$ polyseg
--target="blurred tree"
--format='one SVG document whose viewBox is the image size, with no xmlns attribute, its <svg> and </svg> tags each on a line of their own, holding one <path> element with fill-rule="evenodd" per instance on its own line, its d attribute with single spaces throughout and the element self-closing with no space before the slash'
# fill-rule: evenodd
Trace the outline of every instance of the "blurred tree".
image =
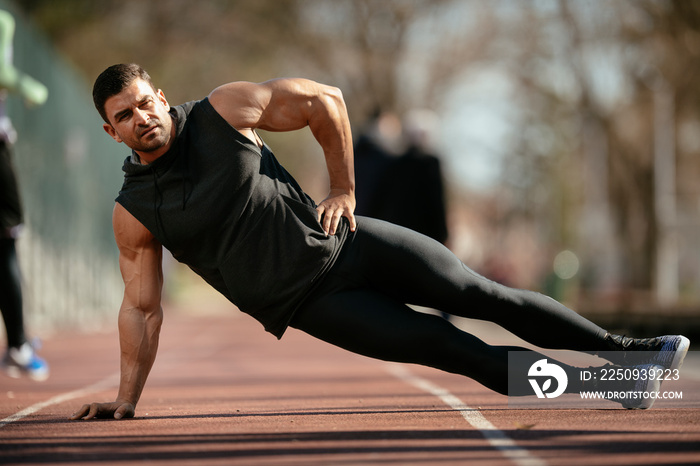
<svg viewBox="0 0 700 466">
<path fill-rule="evenodd" d="M 620 257 L 617 281 L 625 288 L 645 290 L 660 286 L 679 270 L 677 249 L 680 223 L 697 228 L 698 176 L 698 136 L 699 107 L 697 86 L 693 85 L 700 70 L 699 2 L 652 0 L 592 3 L 561 0 L 546 7 L 535 3 L 521 4 L 521 13 L 509 29 L 508 42 L 517 55 L 507 69 L 519 81 L 521 108 L 526 108 L 522 144 L 507 166 L 515 169 L 507 173 L 512 186 L 524 192 L 520 199 L 533 199 L 546 185 L 548 194 L 537 212 L 538 216 L 552 215 L 551 240 L 588 249 L 588 257 L 597 260 L 592 251 Z M 600 235 L 607 233 L 591 216 L 582 217 L 587 206 L 602 210 L 614 227 L 612 239 Z M 683 129 L 687 137 L 685 146 L 675 144 Z M 543 134 L 553 142 L 543 146 Z M 678 282 L 665 285 L 678 288 Z"/>
<path fill-rule="evenodd" d="M 482 2 L 456 2 L 452 0 L 342 0 L 331 2 L 320 0 L 301 1 L 301 43 L 306 45 L 291 53 L 295 62 L 308 72 L 319 73 L 319 78 L 335 83 L 341 87 L 346 95 L 352 120 L 358 125 L 379 108 L 400 113 L 411 108 L 436 108 L 445 93 L 462 72 L 485 56 L 486 45 L 495 34 L 493 10 Z M 454 17 L 455 8 L 461 13 Z M 463 15 L 465 11 L 469 12 L 470 18 Z"/>
<path fill-rule="evenodd" d="M 323 80 L 342 87 L 356 120 L 361 121 L 378 107 L 396 109 L 435 106 L 447 86 L 468 66 L 484 56 L 483 50 L 495 33 L 493 10 L 482 2 L 467 1 L 469 18 L 466 22 L 454 17 L 455 0 L 342 0 L 330 2 L 319 0 L 212 0 L 205 2 L 174 0 L 147 2 L 139 0 L 26 0 L 25 8 L 65 54 L 91 79 L 109 64 L 124 61 L 135 61 L 147 67 L 156 81 L 168 89 L 174 101 L 190 99 L 209 91 L 215 85 L 235 79 L 260 81 L 275 76 L 293 74 Z"/>
<path fill-rule="evenodd" d="M 213 0 L 205 2 L 193 2 L 185 0 L 167 0 L 154 2 L 136 0 L 30 0 L 27 8 L 38 24 L 46 30 L 59 49 L 63 51 L 87 77 L 90 83 L 106 66 L 121 62 L 136 62 L 145 65 L 157 83 L 167 89 L 171 99 L 176 102 L 198 98 L 219 84 L 235 79 L 260 80 L 268 78 L 275 72 L 273 56 L 290 43 L 290 32 L 296 23 L 296 1 L 258 0 L 254 2 L 239 0 Z"/>
</svg>

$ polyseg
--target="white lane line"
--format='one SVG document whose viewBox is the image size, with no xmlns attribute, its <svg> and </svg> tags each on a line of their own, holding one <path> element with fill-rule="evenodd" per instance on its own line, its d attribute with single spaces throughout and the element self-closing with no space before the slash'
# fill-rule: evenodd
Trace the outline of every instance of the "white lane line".
<svg viewBox="0 0 700 466">
<path fill-rule="evenodd" d="M 479 431 L 492 446 L 497 449 L 506 457 L 519 466 L 537 466 L 546 465 L 545 461 L 532 455 L 526 450 L 520 447 L 502 431 L 498 429 L 477 410 L 468 406 L 447 390 L 440 387 L 427 380 L 413 374 L 401 365 L 389 364 L 388 371 L 399 379 L 421 390 L 440 398 L 443 402 L 454 410 L 459 412 L 470 425 Z"/>
<path fill-rule="evenodd" d="M 18 421 L 39 411 L 49 406 L 57 404 L 77 398 L 81 397 L 113 387 L 118 383 L 119 378 L 119 374 L 115 373 L 104 379 L 99 381 L 92 385 L 56 396 L 46 401 L 37 403 L 18 412 L 1 420 L 0 421 L 0 428 L 13 422 Z"/>
<path fill-rule="evenodd" d="M 119 371 L 89 386 L 56 396 L 46 401 L 37 403 L 1 420 L 0 421 L 0 429 L 8 424 L 18 421 L 39 411 L 49 406 L 85 396 L 118 386 L 119 380 Z M 193 352 L 192 348 L 183 349 L 179 351 L 172 351 L 159 355 L 159 359 L 158 371 L 167 370 L 181 365 L 186 356 L 195 359 L 200 358 L 204 359 L 221 350 L 221 346 L 210 347 L 205 344 L 196 344 L 206 342 L 209 337 L 205 335 L 196 341 L 193 347 L 200 347 L 200 352 Z"/>
</svg>

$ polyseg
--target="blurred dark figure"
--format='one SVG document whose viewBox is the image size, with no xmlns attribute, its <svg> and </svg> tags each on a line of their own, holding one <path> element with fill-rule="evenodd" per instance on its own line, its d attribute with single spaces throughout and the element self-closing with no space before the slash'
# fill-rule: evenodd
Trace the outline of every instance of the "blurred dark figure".
<svg viewBox="0 0 700 466">
<path fill-rule="evenodd" d="M 17 70 L 12 64 L 12 46 L 15 24 L 14 19 L 8 12 L 0 10 L 0 309 L 5 325 L 8 347 L 0 363 L 2 367 L 9 376 L 16 377 L 24 374 L 35 380 L 44 380 L 48 377 L 49 369 L 45 361 L 36 355 L 35 348 L 26 338 L 24 326 L 21 281 L 15 243 L 23 221 L 23 215 L 17 181 L 12 161 L 12 145 L 17 137 L 9 118 L 5 113 L 5 99 L 8 93 L 18 93 L 28 106 L 42 105 L 49 95 L 46 87 L 29 76 Z"/>
<path fill-rule="evenodd" d="M 378 218 L 377 212 L 385 209 L 381 206 L 384 204 L 378 193 L 382 184 L 386 182 L 385 178 L 389 169 L 403 150 L 401 120 L 393 113 L 376 110 L 361 132 L 355 145 L 354 150 L 355 177 L 356 183 L 356 205 L 355 214 Z"/>
<path fill-rule="evenodd" d="M 431 137 L 436 127 L 437 117 L 430 111 L 413 111 L 407 114 L 404 125 L 404 133 L 408 149 L 399 157 L 392 160 L 375 190 L 374 210 L 372 214 L 376 217 L 409 228 L 430 237 L 445 245 L 448 235 L 443 177 L 440 160 L 431 150 Z"/>
</svg>

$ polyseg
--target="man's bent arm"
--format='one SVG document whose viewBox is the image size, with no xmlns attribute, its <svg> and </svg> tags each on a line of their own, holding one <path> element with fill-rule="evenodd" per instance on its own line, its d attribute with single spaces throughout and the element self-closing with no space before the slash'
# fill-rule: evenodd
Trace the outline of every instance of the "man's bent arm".
<svg viewBox="0 0 700 466">
<path fill-rule="evenodd" d="M 212 106 L 230 124 L 252 140 L 258 142 L 253 130 L 260 129 L 271 131 L 292 131 L 308 126 L 323 149 L 330 178 L 330 194 L 318 206 L 319 220 L 323 219 L 323 226 L 327 233 L 334 234 L 341 216 L 347 217 L 353 230 L 356 226 L 353 213 L 355 206 L 355 189 L 352 134 L 346 107 L 341 90 L 305 79 L 277 79 L 258 84 L 243 82 L 229 83 L 214 90 L 209 97 Z"/>
<path fill-rule="evenodd" d="M 121 376 L 118 394 L 116 402 L 84 404 L 70 419 L 90 419 L 96 417 L 113 417 L 117 419 L 125 417 L 133 417 L 136 405 L 139 399 L 156 356 L 162 319 L 161 297 L 162 285 L 162 247 L 146 228 L 118 203 L 114 208 L 113 221 L 116 241 L 120 251 L 120 267 L 125 286 L 124 296 L 119 315 L 119 329 L 121 356 Z"/>
</svg>

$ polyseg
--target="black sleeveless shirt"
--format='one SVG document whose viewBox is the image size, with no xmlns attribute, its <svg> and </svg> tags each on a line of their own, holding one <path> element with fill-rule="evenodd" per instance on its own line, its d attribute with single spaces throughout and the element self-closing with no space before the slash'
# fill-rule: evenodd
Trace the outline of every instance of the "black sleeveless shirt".
<svg viewBox="0 0 700 466">
<path fill-rule="evenodd" d="M 187 265 L 240 309 L 262 323 L 267 331 L 281 338 L 297 308 L 333 264 L 347 236 L 348 224 L 344 218 L 335 236 L 326 236 L 317 219 L 316 204 L 281 165 L 265 145 L 261 148 L 230 126 L 214 109 L 207 99 L 171 108 L 177 131 L 173 144 L 168 152 L 149 165 L 133 163 L 134 156 L 127 158 L 124 164 L 125 180 L 116 201 L 139 220 L 179 261 Z"/>
</svg>

